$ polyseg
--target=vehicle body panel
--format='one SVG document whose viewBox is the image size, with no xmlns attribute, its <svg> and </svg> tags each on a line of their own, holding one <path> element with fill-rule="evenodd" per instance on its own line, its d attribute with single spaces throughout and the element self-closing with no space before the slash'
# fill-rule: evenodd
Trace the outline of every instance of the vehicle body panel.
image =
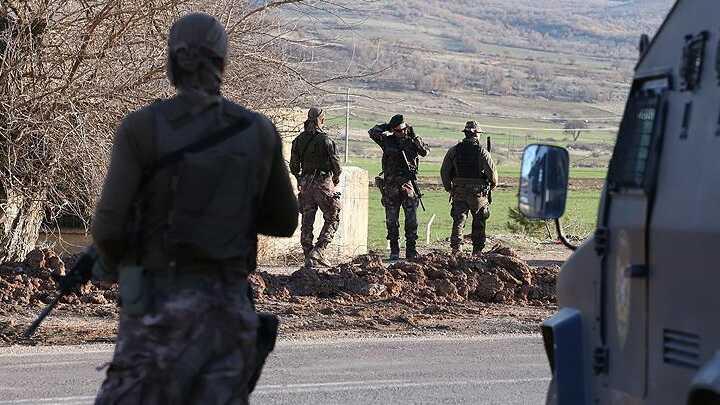
<svg viewBox="0 0 720 405">
<path fill-rule="evenodd" d="M 660 77 L 667 77 L 667 90 L 662 97 L 662 125 L 656 134 L 657 148 L 649 147 L 658 156 L 645 176 L 651 176 L 650 188 L 629 188 L 606 186 L 601 199 L 598 227 L 607 229 L 607 243 L 597 255 L 597 236 L 574 253 L 564 266 L 558 280 L 558 299 L 561 307 L 579 311 L 583 322 L 583 376 L 589 380 L 591 402 L 603 404 L 687 404 L 692 385 L 713 392 L 720 387 L 720 361 L 720 324 L 717 320 L 717 309 L 720 305 L 720 272 L 714 270 L 720 262 L 720 23 L 720 0 L 679 0 L 637 65 L 631 97 L 650 81 Z M 607 372 L 595 373 L 594 349 L 607 348 Z M 688 50 L 699 38 L 703 40 L 702 56 L 697 62 L 688 63 Z M 699 73 L 696 86 L 687 85 L 696 77 L 687 74 L 689 65 Z M 617 147 L 612 159 L 617 159 L 624 152 Z M 610 172 L 607 183 L 613 180 Z"/>
</svg>

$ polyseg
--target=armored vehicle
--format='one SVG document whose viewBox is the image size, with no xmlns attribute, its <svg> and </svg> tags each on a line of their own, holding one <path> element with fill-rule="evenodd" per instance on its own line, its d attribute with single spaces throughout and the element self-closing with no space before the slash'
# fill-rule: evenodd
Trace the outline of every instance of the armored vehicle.
<svg viewBox="0 0 720 405">
<path fill-rule="evenodd" d="M 678 405 L 720 404 L 720 0 L 681 0 L 676 3 L 652 41 L 645 35 L 640 43 L 640 55 L 600 202 L 596 233 L 573 253 L 562 269 L 556 286 L 560 310 L 541 326 L 553 378 L 548 394 L 548 404 L 627 404 Z M 557 220 L 563 214 L 568 183 L 568 154 L 564 149 L 546 145 L 530 145 L 524 154 L 520 185 L 520 210 L 530 217 Z"/>
</svg>

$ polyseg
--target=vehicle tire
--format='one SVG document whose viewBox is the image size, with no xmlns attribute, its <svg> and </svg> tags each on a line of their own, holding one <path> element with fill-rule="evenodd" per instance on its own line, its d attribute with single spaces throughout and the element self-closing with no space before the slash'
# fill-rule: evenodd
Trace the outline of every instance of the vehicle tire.
<svg viewBox="0 0 720 405">
<path fill-rule="evenodd" d="M 555 381 L 553 377 L 548 387 L 546 398 L 546 405 L 557 405 L 558 401 L 557 396 L 557 392 L 555 386 Z"/>
</svg>

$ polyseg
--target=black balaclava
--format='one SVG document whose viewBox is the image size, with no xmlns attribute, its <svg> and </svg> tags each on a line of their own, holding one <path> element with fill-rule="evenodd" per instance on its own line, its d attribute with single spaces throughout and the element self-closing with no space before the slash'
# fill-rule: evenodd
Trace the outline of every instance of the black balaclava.
<svg viewBox="0 0 720 405">
<path fill-rule="evenodd" d="M 224 27 L 212 16 L 201 13 L 191 13 L 177 20 L 170 29 L 168 40 L 168 59 L 167 74 L 170 81 L 178 90 L 188 92 L 197 92 L 209 95 L 219 95 L 227 54 L 228 39 Z"/>
</svg>

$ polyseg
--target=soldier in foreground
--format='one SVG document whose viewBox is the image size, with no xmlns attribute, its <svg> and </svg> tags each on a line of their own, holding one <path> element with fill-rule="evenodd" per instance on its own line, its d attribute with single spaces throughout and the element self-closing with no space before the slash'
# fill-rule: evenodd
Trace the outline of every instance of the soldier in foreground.
<svg viewBox="0 0 720 405">
<path fill-rule="evenodd" d="M 274 236 L 291 236 L 297 227 L 298 207 L 282 154 L 280 136 L 267 118 L 221 97 L 220 89 L 227 53 L 227 37 L 223 27 L 211 16 L 193 13 L 178 20 L 171 28 L 168 40 L 168 76 L 178 94 L 127 115 L 117 130 L 109 169 L 91 231 L 105 268 L 96 277 L 119 280 L 122 304 L 115 355 L 96 399 L 97 404 L 246 404 L 267 353 L 258 353 L 264 339 L 258 339 L 260 321 L 249 298 L 248 274 L 256 268 L 257 233 Z M 137 222 L 136 232 L 129 238 L 126 227 Z"/>
<path fill-rule="evenodd" d="M 476 121 L 468 121 L 464 130 L 465 139 L 449 150 L 444 159 L 441 169 L 441 176 L 444 188 L 451 194 L 452 203 L 451 214 L 453 221 L 451 237 L 451 247 L 454 254 L 460 253 L 463 240 L 463 229 L 469 213 L 473 215 L 472 229 L 473 255 L 480 255 L 485 245 L 486 239 L 486 221 L 490 215 L 490 204 L 489 197 L 490 191 L 496 187 L 498 178 L 494 163 L 489 153 L 482 145 L 478 138 L 478 133 L 482 132 Z"/>
<path fill-rule="evenodd" d="M 370 138 L 383 149 L 382 168 L 384 177 L 377 177 L 377 182 L 382 194 L 382 203 L 385 208 L 386 214 L 387 238 L 390 242 L 390 260 L 399 260 L 399 222 L 400 208 L 404 208 L 405 218 L 406 258 L 411 259 L 417 257 L 416 242 L 418 238 L 417 231 L 418 226 L 417 217 L 417 209 L 420 197 L 411 180 L 417 172 L 419 163 L 419 157 L 426 157 L 429 151 L 426 144 L 415 133 L 412 127 L 406 124 L 402 115 L 394 115 L 388 124 L 379 124 L 369 130 Z"/>
<path fill-rule="evenodd" d="M 324 253 L 333 239 L 339 224 L 340 202 L 335 190 L 340 180 L 341 169 L 335 143 L 322 129 L 325 117 L 324 112 L 315 106 L 308 111 L 308 118 L 304 124 L 304 131 L 293 141 L 290 165 L 290 171 L 296 177 L 298 182 L 300 210 L 302 214 L 301 237 L 301 242 L 305 258 L 305 267 L 312 267 L 318 265 L 329 266 Z M 324 224 L 316 242 L 314 246 L 313 226 L 318 208 L 323 212 Z"/>
</svg>

